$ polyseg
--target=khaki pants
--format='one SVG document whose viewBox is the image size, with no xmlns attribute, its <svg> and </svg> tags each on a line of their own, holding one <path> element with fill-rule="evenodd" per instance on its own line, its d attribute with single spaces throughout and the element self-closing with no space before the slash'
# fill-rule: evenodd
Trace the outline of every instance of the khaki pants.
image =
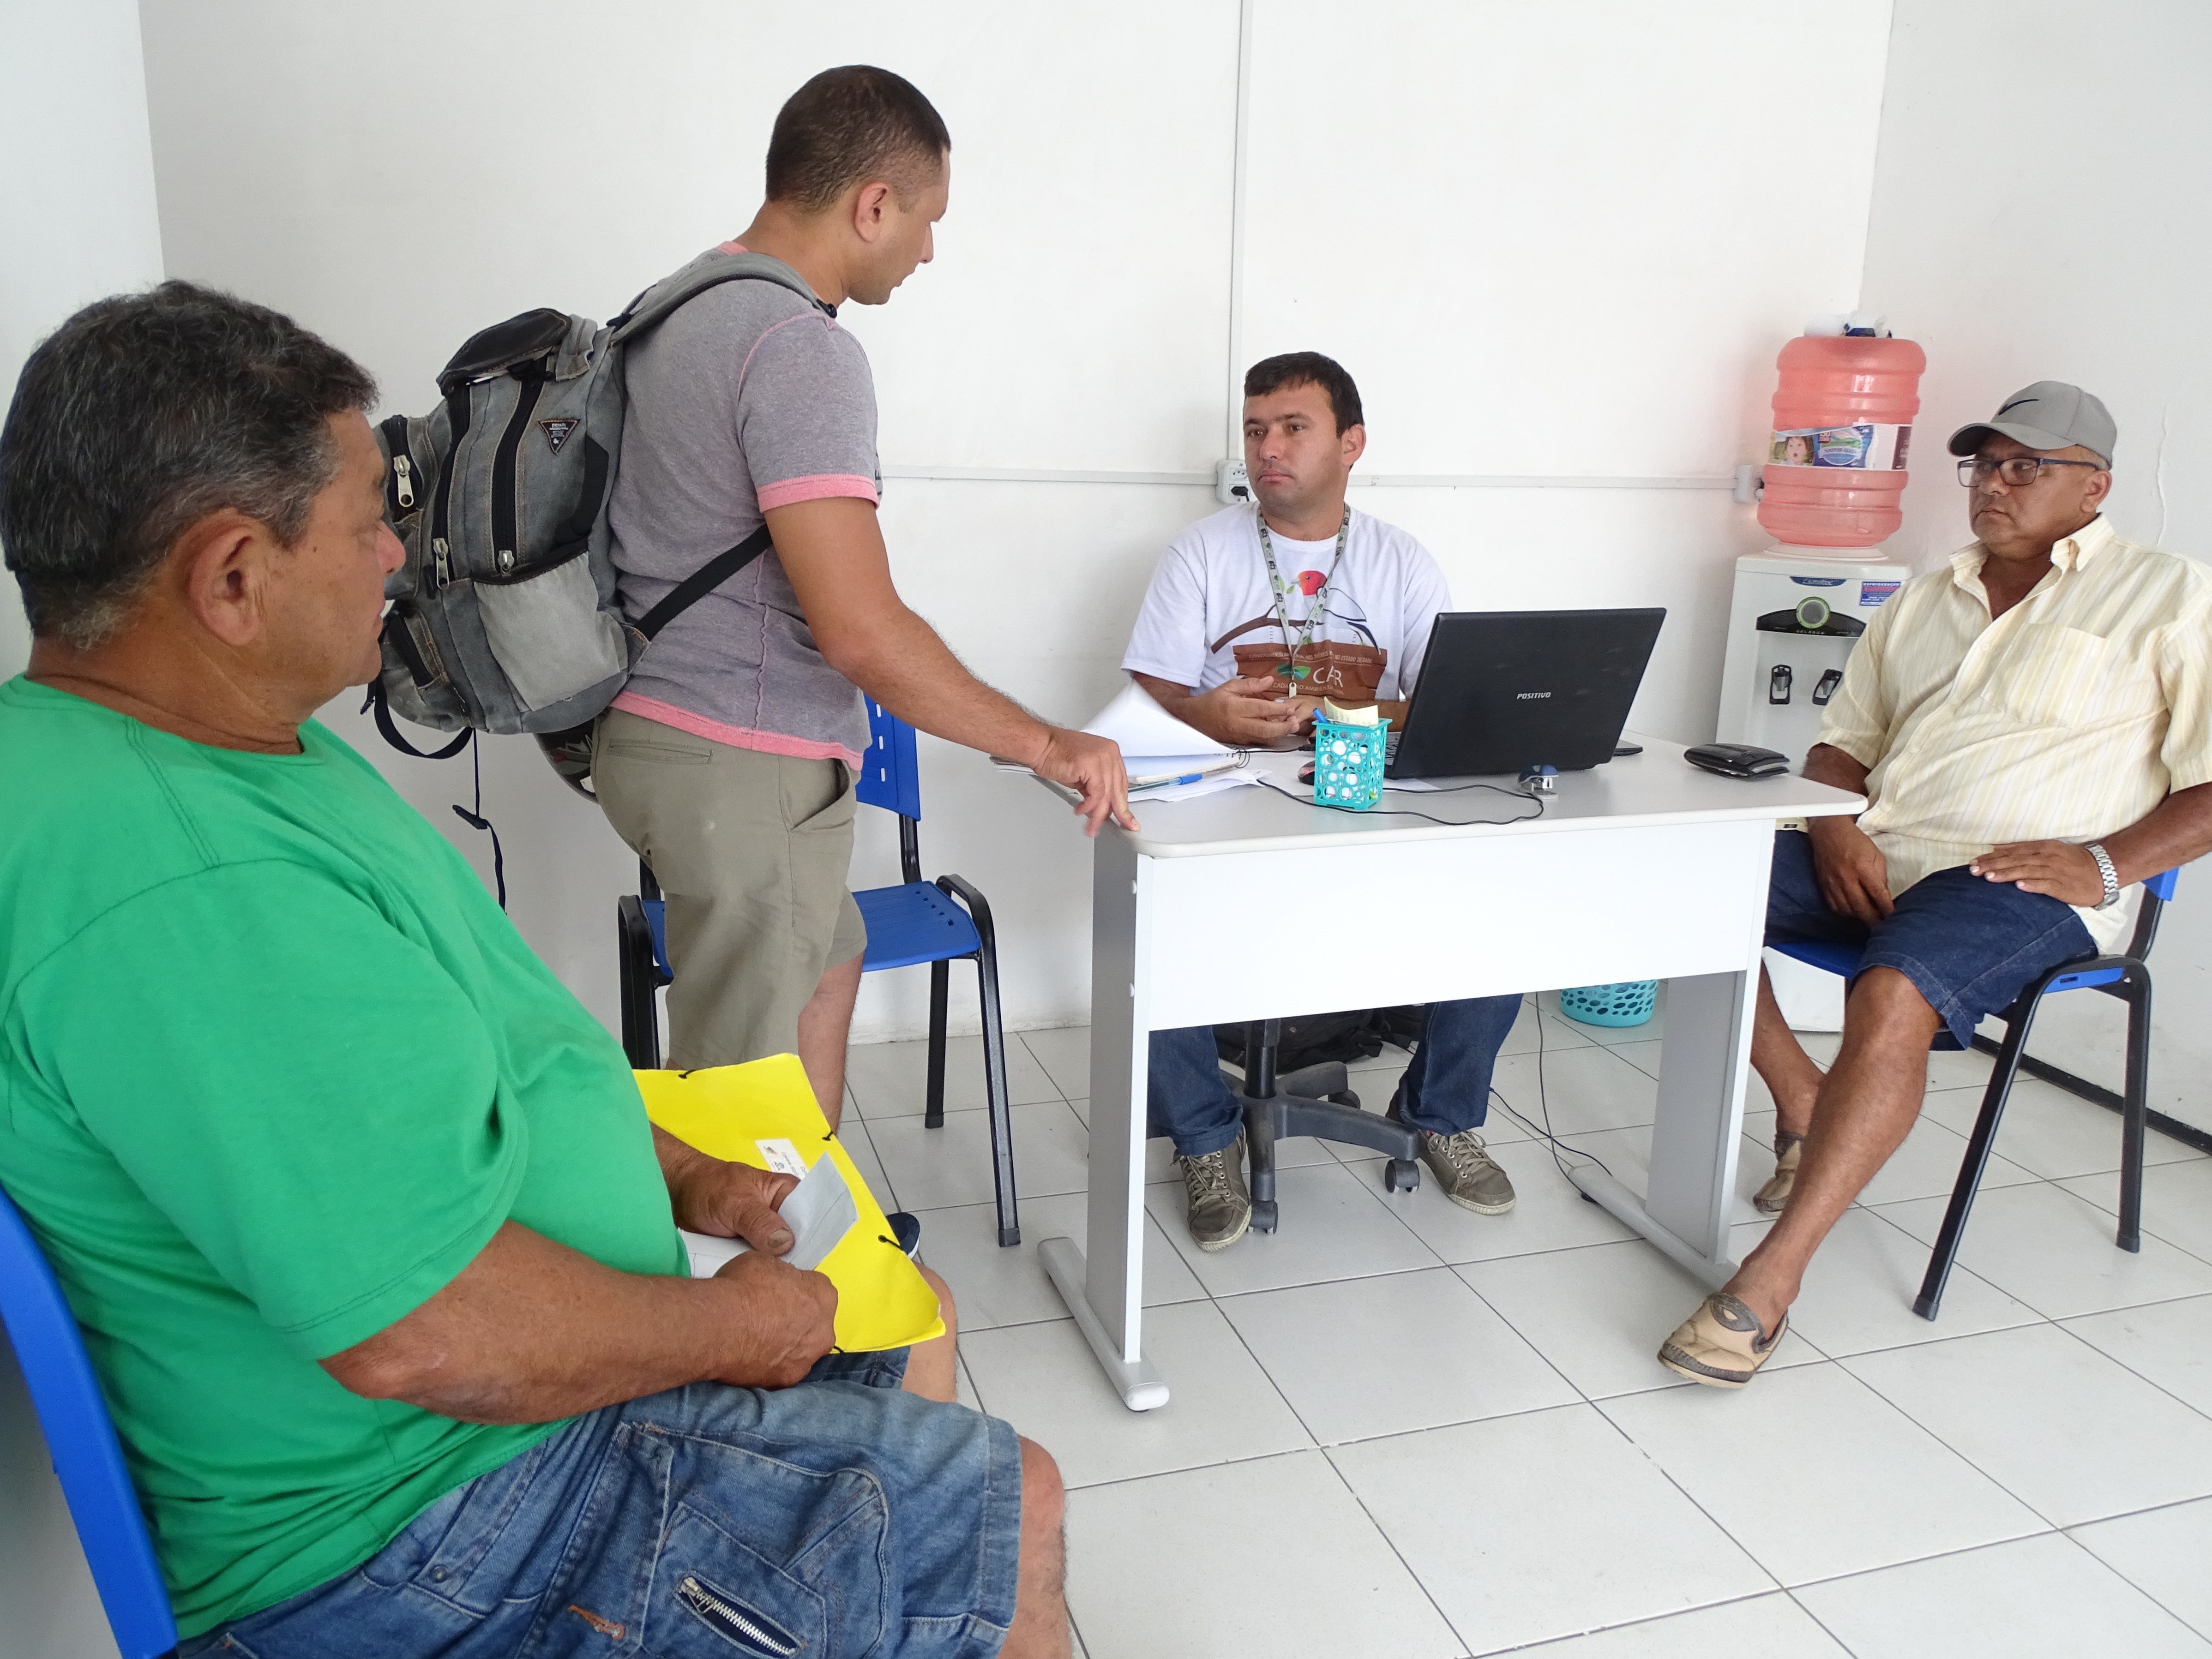
<svg viewBox="0 0 2212 1659">
<path fill-rule="evenodd" d="M 675 978 L 670 991 L 670 1066 L 683 1069 L 739 1063 L 796 1050 L 799 1016 L 827 969 L 849 961 L 866 948 L 865 926 L 848 887 L 856 801 L 853 770 L 842 761 L 804 760 L 732 748 L 618 710 L 600 718 L 594 743 L 594 790 L 613 827 L 651 868 L 666 898 L 666 945 Z"/>
</svg>

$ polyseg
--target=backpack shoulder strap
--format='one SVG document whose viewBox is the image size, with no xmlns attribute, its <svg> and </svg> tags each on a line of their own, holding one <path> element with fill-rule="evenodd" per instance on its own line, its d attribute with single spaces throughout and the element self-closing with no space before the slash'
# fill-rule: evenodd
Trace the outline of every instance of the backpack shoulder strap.
<svg viewBox="0 0 2212 1659">
<path fill-rule="evenodd" d="M 744 541 L 712 559 L 675 587 L 633 626 L 649 642 L 672 620 L 721 584 L 744 569 L 773 545 L 770 532 L 765 523 Z"/>
<path fill-rule="evenodd" d="M 696 262 L 683 272 L 648 289 L 609 324 L 609 344 L 622 344 L 652 329 L 698 294 L 730 282 L 751 280 L 774 283 L 794 293 L 809 304 L 832 312 L 788 266 L 763 254 L 721 254 Z"/>
</svg>

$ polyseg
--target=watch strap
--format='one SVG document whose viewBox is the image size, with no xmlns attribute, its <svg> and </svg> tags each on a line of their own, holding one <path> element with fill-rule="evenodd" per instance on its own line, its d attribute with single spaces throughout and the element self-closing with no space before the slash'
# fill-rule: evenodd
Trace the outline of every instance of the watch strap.
<svg viewBox="0 0 2212 1659">
<path fill-rule="evenodd" d="M 2094 907 L 2102 910 L 2116 903 L 2121 893 L 2115 868 L 2107 851 L 2100 842 L 2084 843 L 2084 849 L 2091 854 L 2098 867 L 2103 884 L 2102 897 Z"/>
</svg>

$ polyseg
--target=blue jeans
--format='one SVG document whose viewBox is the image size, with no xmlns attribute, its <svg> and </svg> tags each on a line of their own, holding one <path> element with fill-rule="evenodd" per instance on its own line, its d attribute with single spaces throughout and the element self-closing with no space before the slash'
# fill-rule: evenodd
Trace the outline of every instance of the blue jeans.
<svg viewBox="0 0 2212 1659">
<path fill-rule="evenodd" d="M 2096 952 L 2094 942 L 2075 911 L 2060 899 L 1982 879 L 1963 866 L 1936 871 L 1897 896 L 1892 913 L 1871 928 L 1832 910 L 1820 889 L 1808 833 L 1787 830 L 1775 835 L 1765 936 L 1766 943 L 1834 942 L 1863 946 L 1859 972 L 1884 966 L 1906 976 L 1963 1048 L 1984 1017 L 2008 1008 L 2033 979 L 2051 967 Z"/>
<path fill-rule="evenodd" d="M 1020 1539 L 1021 1463 L 1018 1438 L 1006 1423 L 900 1391 L 905 1352 L 829 1357 L 798 1387 L 767 1391 L 703 1383 L 591 1413 L 432 1505 L 358 1570 L 180 1644 L 186 1659 L 532 1659 L 641 1653 L 666 1659 L 897 1655 L 985 1659 L 1000 1650 L 1014 1613 Z"/>
<path fill-rule="evenodd" d="M 1431 1003 L 1413 1055 L 1393 1100 L 1403 1122 L 1417 1129 L 1444 1135 L 1479 1127 L 1486 1121 L 1493 1066 L 1499 1048 L 1519 1014 L 1521 996 L 1513 995 Z M 1242 1108 L 1221 1072 L 1212 1026 L 1157 1030 L 1150 1037 L 1148 1070 L 1148 1132 L 1170 1137 L 1180 1156 L 1196 1157 L 1229 1147 L 1242 1131 Z"/>
</svg>

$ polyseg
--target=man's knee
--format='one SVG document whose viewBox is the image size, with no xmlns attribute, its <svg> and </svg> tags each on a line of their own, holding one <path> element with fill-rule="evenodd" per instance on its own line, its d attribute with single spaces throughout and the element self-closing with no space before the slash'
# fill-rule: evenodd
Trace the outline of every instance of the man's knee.
<svg viewBox="0 0 2212 1659">
<path fill-rule="evenodd" d="M 1055 1461 L 1042 1446 L 1024 1437 L 1019 1438 L 1022 1459 L 1022 1514 L 1024 1532 L 1029 1535 L 1057 1537 L 1064 1517 L 1065 1486 Z"/>
<path fill-rule="evenodd" d="M 954 1296 L 946 1281 L 933 1269 L 916 1262 L 917 1270 L 935 1293 L 939 1302 L 940 1316 L 945 1327 L 945 1334 L 948 1338 L 956 1337 L 957 1329 L 957 1312 Z"/>
<path fill-rule="evenodd" d="M 1942 1020 L 1910 977 L 1893 968 L 1875 966 L 1855 978 L 1845 1005 L 1845 1041 L 1881 1050 L 1926 1048 Z"/>
</svg>

